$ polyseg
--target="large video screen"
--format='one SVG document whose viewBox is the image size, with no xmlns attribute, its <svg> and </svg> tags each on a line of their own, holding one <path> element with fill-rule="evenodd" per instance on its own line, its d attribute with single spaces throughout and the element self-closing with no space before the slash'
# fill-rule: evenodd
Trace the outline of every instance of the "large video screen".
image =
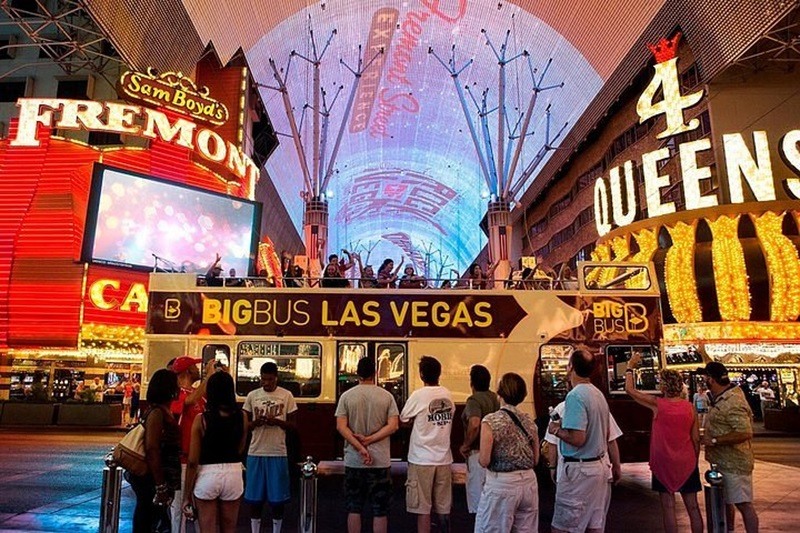
<svg viewBox="0 0 800 533">
<path fill-rule="evenodd" d="M 222 258 L 222 264 L 226 276 L 232 268 L 238 277 L 250 274 L 259 238 L 258 231 L 262 204 L 101 165 L 95 165 L 83 246 L 82 261 L 152 270 L 197 273 L 205 273 L 218 253 Z"/>
</svg>

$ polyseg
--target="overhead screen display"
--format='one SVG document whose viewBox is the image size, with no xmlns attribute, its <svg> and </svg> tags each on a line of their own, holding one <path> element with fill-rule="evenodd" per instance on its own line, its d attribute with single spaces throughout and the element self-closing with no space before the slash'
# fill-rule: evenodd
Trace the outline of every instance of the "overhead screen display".
<svg viewBox="0 0 800 533">
<path fill-rule="evenodd" d="M 226 271 L 233 268 L 240 277 L 248 273 L 258 238 L 261 204 L 103 166 L 96 164 L 93 180 L 84 241 L 83 259 L 87 261 L 146 269 L 205 273 L 217 254 L 222 255 L 222 264 Z"/>
<path fill-rule="evenodd" d="M 345 87 L 331 109 L 326 157 L 331 153 L 354 76 L 339 61 L 355 68 L 359 44 L 365 47 L 365 61 L 383 46 L 386 54 L 365 72 L 344 132 L 334 178 L 328 188 L 331 218 L 330 253 L 349 246 L 372 251 L 370 262 L 378 265 L 384 256 L 433 266 L 431 275 L 454 268 L 462 271 L 487 242 L 478 224 L 486 212 L 488 193 L 451 76 L 427 51 L 431 47 L 447 61 L 455 44 L 458 68 L 473 60 L 460 76 L 461 85 L 470 87 L 479 100 L 483 90 L 489 89 L 488 111 L 498 106 L 498 63 L 480 30 L 484 29 L 498 51 L 509 31 L 509 57 L 527 49 L 533 67 L 540 70 L 550 57 L 554 60 L 543 85 L 565 82 L 564 89 L 541 93 L 532 124 L 533 135 L 527 139 L 519 169 L 532 160 L 544 141 L 544 111 L 550 103 L 555 130 L 568 122 L 567 134 L 661 6 L 664 0 L 640 0 L 634 9 L 624 0 L 510 0 L 340 0 L 334 1 L 276 0 L 265 3 L 234 0 L 221 4 L 195 0 L 183 2 L 203 42 L 213 42 L 224 61 L 243 48 L 255 79 L 264 85 L 275 86 L 270 57 L 284 70 L 292 51 L 297 51 L 288 74 L 288 93 L 297 116 L 309 161 L 313 134 L 313 71 L 299 56 L 313 57 L 309 30 L 313 30 L 320 51 L 334 28 L 337 32 L 323 58 L 321 77 L 329 104 L 341 84 Z M 289 213 L 299 227 L 302 222 L 303 177 L 292 141 L 285 137 L 265 168 L 277 184 Z M 532 84 L 527 61 L 521 58 L 507 66 L 509 129 L 515 127 L 518 111 L 526 108 Z M 290 133 L 281 94 L 263 86 L 261 94 L 278 133 Z M 496 147 L 497 113 L 491 113 L 488 131 Z M 466 99 L 482 140 L 484 131 L 477 122 L 477 110 L 470 96 Z M 523 190 L 536 178 L 534 172 Z"/>
<path fill-rule="evenodd" d="M 365 61 L 371 60 L 381 45 L 386 52 L 366 71 L 356 96 L 352 114 L 348 119 L 336 167 L 338 171 L 328 188 L 331 217 L 329 235 L 331 253 L 345 247 L 371 251 L 370 263 L 378 264 L 387 257 L 412 263 L 429 276 L 450 277 L 450 269 L 463 271 L 488 241 L 479 228 L 491 191 L 485 182 L 451 76 L 427 50 L 431 47 L 447 61 L 454 43 L 459 67 L 474 59 L 459 79 L 480 100 L 482 91 L 489 88 L 488 109 L 497 107 L 498 65 L 480 30 L 484 28 L 498 50 L 510 28 L 509 57 L 526 50 L 531 53 L 531 66 L 541 69 L 552 56 L 553 60 L 544 85 L 567 83 L 565 88 L 542 93 L 533 116 L 532 136 L 527 138 L 519 169 L 525 168 L 545 142 L 545 109 L 550 103 L 555 132 L 566 122 L 574 123 L 602 85 L 601 78 L 571 43 L 524 9 L 498 11 L 478 2 L 392 2 L 369 9 L 352 2 L 329 2 L 323 14 L 318 7 L 302 9 L 278 25 L 247 52 L 257 79 L 272 79 L 267 59 L 272 57 L 284 68 L 292 49 L 308 58 L 313 55 L 307 29 L 311 23 L 320 48 L 333 30 L 337 31 L 323 61 L 322 84 L 331 99 L 339 84 L 346 86 L 331 114 L 329 146 L 333 145 L 354 76 L 339 62 L 340 58 L 355 68 L 359 43 L 374 48 L 365 52 Z M 507 66 L 507 103 L 511 128 L 517 123 L 518 111 L 526 108 L 533 84 L 527 59 L 521 58 Z M 302 178 L 293 142 L 283 142 L 266 166 L 274 180 L 301 191 Z M 309 66 L 297 57 L 293 59 L 287 82 L 292 105 L 298 110 L 311 101 Z M 274 91 L 261 89 L 277 132 L 290 132 L 282 100 Z M 284 195 L 295 221 L 302 220 L 302 204 L 294 194 Z M 312 139 L 312 115 L 308 109 L 302 123 L 304 140 Z M 489 116 L 491 136 L 497 135 L 497 113 Z M 477 108 L 467 95 L 472 120 L 477 120 Z"/>
</svg>

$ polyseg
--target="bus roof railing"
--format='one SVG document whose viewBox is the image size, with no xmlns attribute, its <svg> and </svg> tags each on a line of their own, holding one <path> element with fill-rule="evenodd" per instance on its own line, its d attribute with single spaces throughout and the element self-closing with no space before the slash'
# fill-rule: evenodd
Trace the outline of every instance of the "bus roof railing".
<svg viewBox="0 0 800 533">
<path fill-rule="evenodd" d="M 658 284 L 654 282 L 654 271 L 652 263 L 590 262 L 579 262 L 577 266 L 577 276 L 571 276 L 563 269 L 557 274 L 551 269 L 544 267 L 514 271 L 509 279 L 477 281 L 469 278 L 427 278 L 421 277 L 413 281 L 414 287 L 397 287 L 399 280 L 395 281 L 392 288 L 398 290 L 479 290 L 483 289 L 506 290 L 538 290 L 566 292 L 592 291 L 613 292 L 627 291 L 644 292 L 658 292 Z M 158 290 L 163 287 L 173 289 L 187 289 L 199 287 L 221 288 L 235 290 L 247 288 L 275 288 L 275 279 L 268 277 L 235 277 L 217 278 L 214 285 L 209 285 L 206 275 L 193 273 L 158 273 L 151 280 L 151 289 Z M 376 278 L 353 277 L 343 278 L 305 277 L 281 277 L 282 289 L 310 289 L 323 288 L 327 290 L 378 289 L 386 291 L 387 287 L 376 286 Z M 343 279 L 348 282 L 348 287 L 335 287 L 325 286 L 327 281 Z M 369 286 L 363 287 L 362 282 L 366 282 Z"/>
</svg>

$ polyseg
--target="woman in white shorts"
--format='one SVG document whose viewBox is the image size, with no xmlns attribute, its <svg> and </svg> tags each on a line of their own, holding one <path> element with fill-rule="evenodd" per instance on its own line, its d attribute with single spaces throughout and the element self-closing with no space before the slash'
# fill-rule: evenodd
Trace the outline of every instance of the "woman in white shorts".
<svg viewBox="0 0 800 533">
<path fill-rule="evenodd" d="M 208 380 L 206 393 L 207 397 L 206 410 L 202 415 L 195 418 L 192 428 L 190 448 L 186 474 L 186 486 L 184 490 L 183 509 L 188 518 L 194 515 L 193 499 L 197 507 L 200 531 L 204 533 L 219 532 L 235 532 L 243 489 L 241 457 L 245 447 L 247 433 L 245 415 L 237 405 L 232 377 L 226 372 L 218 371 Z"/>
</svg>

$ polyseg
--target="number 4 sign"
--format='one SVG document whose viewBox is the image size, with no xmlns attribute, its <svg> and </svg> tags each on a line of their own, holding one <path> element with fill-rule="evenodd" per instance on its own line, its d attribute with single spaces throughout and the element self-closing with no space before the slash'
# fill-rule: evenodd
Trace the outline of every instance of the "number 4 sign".
<svg viewBox="0 0 800 533">
<path fill-rule="evenodd" d="M 703 96 L 703 90 L 685 96 L 681 96 L 676 55 L 679 41 L 682 35 L 679 31 L 671 40 L 662 39 L 657 45 L 647 45 L 656 58 L 655 75 L 648 86 L 639 98 L 636 109 L 642 123 L 651 118 L 664 114 L 666 118 L 666 129 L 657 135 L 657 139 L 662 139 L 681 133 L 693 130 L 700 126 L 697 118 L 691 119 L 687 125 L 684 121 L 683 111 L 697 104 Z M 653 102 L 660 88 L 662 91 L 662 99 L 658 102 Z"/>
</svg>

